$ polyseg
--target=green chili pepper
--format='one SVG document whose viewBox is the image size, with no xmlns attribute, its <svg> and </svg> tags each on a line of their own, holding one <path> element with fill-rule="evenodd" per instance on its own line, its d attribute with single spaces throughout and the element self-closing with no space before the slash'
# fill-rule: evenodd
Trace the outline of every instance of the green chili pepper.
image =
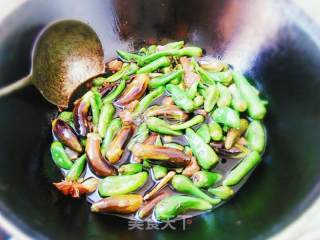
<svg viewBox="0 0 320 240">
<path fill-rule="evenodd" d="M 119 50 L 118 50 L 116 51 L 119 57 L 123 60 L 129 62 L 133 61 L 137 62 L 143 57 L 137 54 L 127 52 Z"/>
<path fill-rule="evenodd" d="M 162 146 L 164 146 L 177 149 L 183 151 L 184 150 L 184 146 L 181 145 L 176 143 L 167 143 Z"/>
<path fill-rule="evenodd" d="M 231 71 L 219 72 L 211 72 L 207 71 L 202 68 L 194 61 L 193 60 L 194 67 L 195 65 L 195 70 L 196 70 L 200 77 L 205 83 L 211 85 L 216 83 L 214 82 L 219 82 L 225 85 L 229 85 L 232 81 L 232 75 Z"/>
<path fill-rule="evenodd" d="M 191 180 L 187 177 L 183 175 L 175 175 L 172 180 L 172 182 L 171 182 L 174 189 L 180 192 L 189 194 L 207 201 L 213 205 L 219 204 L 221 200 L 220 199 L 212 198 L 210 197 L 193 184 Z"/>
<path fill-rule="evenodd" d="M 181 108 L 187 112 L 191 112 L 194 108 L 194 104 L 192 100 L 189 98 L 187 93 L 177 86 L 176 85 L 168 84 L 166 87 L 166 88 L 170 93 L 173 100 L 177 106 Z"/>
<path fill-rule="evenodd" d="M 218 173 L 214 172 L 203 171 L 199 171 L 195 173 L 194 173 L 192 177 L 193 183 L 196 187 L 201 188 L 205 188 L 209 187 L 213 185 L 222 179 L 222 175 Z"/>
<path fill-rule="evenodd" d="M 148 49 L 144 47 L 140 49 L 139 52 L 139 56 L 140 54 L 143 55 L 147 55 L 148 53 Z"/>
<path fill-rule="evenodd" d="M 165 74 L 171 73 L 172 71 L 172 67 L 170 64 L 170 66 L 162 68 L 162 72 Z"/>
<path fill-rule="evenodd" d="M 152 62 L 162 57 L 169 56 L 175 56 L 179 54 L 179 50 L 175 49 L 164 49 L 166 50 L 156 52 L 152 54 L 144 56 L 138 61 L 138 63 L 140 66 L 144 66 L 144 65 Z"/>
<path fill-rule="evenodd" d="M 121 129 L 122 125 L 121 119 L 117 118 L 111 121 L 106 131 L 105 138 L 104 136 L 103 142 L 101 148 L 102 155 L 104 156 L 108 149 L 109 144 L 111 143 L 117 132 Z"/>
<path fill-rule="evenodd" d="M 155 117 L 149 117 L 146 121 L 146 123 L 148 127 L 151 131 L 157 132 L 162 134 L 175 135 L 181 135 L 183 134 L 179 131 L 173 130 L 169 124 L 163 120 Z"/>
<path fill-rule="evenodd" d="M 226 71 L 224 72 L 207 72 L 212 80 L 216 82 L 217 82 L 221 83 L 225 85 L 229 85 L 232 81 L 232 75 L 231 71 Z"/>
<path fill-rule="evenodd" d="M 230 185 L 234 185 L 240 182 L 240 180 L 248 174 L 250 170 L 252 170 L 261 160 L 261 156 L 255 151 L 254 151 L 250 153 L 228 174 L 223 182 L 223 185 L 230 186 Z"/>
<path fill-rule="evenodd" d="M 202 55 L 202 49 L 198 47 L 187 47 L 180 49 L 172 48 L 168 48 L 162 51 L 159 51 L 149 55 L 145 56 L 144 56 L 138 60 L 138 64 L 141 66 L 145 66 L 144 65 L 154 61 L 162 57 L 169 56 L 183 56 L 198 57 Z"/>
<path fill-rule="evenodd" d="M 178 195 L 172 195 L 165 198 L 158 203 L 155 208 L 155 216 L 157 220 L 162 221 L 167 221 L 185 212 L 193 210 L 201 210 L 203 211 L 208 210 L 212 208 L 211 204 L 201 199 L 193 197 Z"/>
<path fill-rule="evenodd" d="M 133 116 L 136 116 L 144 112 L 153 102 L 155 100 L 161 96 L 164 93 L 165 89 L 163 86 L 161 86 L 156 89 L 152 91 L 151 91 L 145 96 L 139 102 L 136 107 L 133 113 Z"/>
<path fill-rule="evenodd" d="M 121 166 L 118 170 L 119 174 L 122 175 L 132 175 L 137 173 L 142 172 L 142 164 L 136 163 L 129 163 L 131 164 L 126 164 Z"/>
<path fill-rule="evenodd" d="M 167 173 L 168 169 L 166 167 L 159 165 L 154 165 L 152 169 L 153 173 L 155 179 L 158 180 L 162 178 L 167 175 Z"/>
<path fill-rule="evenodd" d="M 95 86 L 99 86 L 103 85 L 104 82 L 113 82 L 117 81 L 121 79 L 125 79 L 129 76 L 135 73 L 138 69 L 138 68 L 137 64 L 133 63 L 129 63 L 131 64 L 125 65 L 122 68 L 122 69 L 112 75 L 108 77 L 103 80 L 102 80 L 99 78 L 94 80 L 94 82 L 93 82 Z"/>
<path fill-rule="evenodd" d="M 136 143 L 142 143 L 147 139 L 149 132 L 149 128 L 148 130 L 147 125 L 146 123 L 142 123 L 137 129 L 134 135 L 131 139 L 127 146 L 127 148 L 131 151 L 133 147 Z"/>
<path fill-rule="evenodd" d="M 76 159 L 74 163 L 66 176 L 66 180 L 71 181 L 77 181 L 81 175 L 84 169 L 86 163 L 87 157 L 86 159 L 86 154 L 83 154 L 80 158 Z"/>
<path fill-rule="evenodd" d="M 51 153 L 54 163 L 60 168 L 66 169 L 68 170 L 72 167 L 73 163 L 72 162 L 67 155 L 64 150 L 63 146 L 60 142 L 56 141 L 51 144 Z"/>
<path fill-rule="evenodd" d="M 229 86 L 229 90 L 232 95 L 232 107 L 236 110 L 240 112 L 242 112 L 246 111 L 248 106 L 246 101 L 244 100 L 235 84 L 233 84 Z"/>
<path fill-rule="evenodd" d="M 102 102 L 100 93 L 94 88 L 92 88 L 92 97 L 90 99 L 90 103 L 92 115 L 92 121 L 95 126 L 97 126 L 99 121 L 99 118 L 100 110 L 102 106 Z"/>
<path fill-rule="evenodd" d="M 200 57 L 202 54 L 202 49 L 198 47 L 185 47 L 179 50 L 178 51 L 178 55 L 181 56 L 198 57 Z"/>
<path fill-rule="evenodd" d="M 126 84 L 125 80 L 121 80 L 118 86 L 113 91 L 103 98 L 103 103 L 112 103 L 112 101 L 118 97 L 122 92 L 125 88 Z"/>
<path fill-rule="evenodd" d="M 248 145 L 251 150 L 256 151 L 260 153 L 264 150 L 266 142 L 266 139 L 265 130 L 261 122 L 255 120 L 250 123 L 248 128 L 246 132 L 246 138 L 248 141 Z"/>
<path fill-rule="evenodd" d="M 113 115 L 115 111 L 115 109 L 113 105 L 109 103 L 107 103 L 102 107 L 99 119 L 98 126 L 98 130 L 100 137 L 104 137 L 107 129 L 112 119 Z"/>
<path fill-rule="evenodd" d="M 190 99 L 193 100 L 196 96 L 199 82 L 195 82 L 195 84 L 194 82 L 188 90 L 187 89 L 187 94 Z"/>
<path fill-rule="evenodd" d="M 161 57 L 148 64 L 141 68 L 137 71 L 137 74 L 145 73 L 149 73 L 154 71 L 160 68 L 169 66 L 171 63 L 170 64 L 170 59 L 167 57 Z"/>
<path fill-rule="evenodd" d="M 170 84 L 176 85 L 178 85 L 182 82 L 182 78 L 176 78 L 172 80 L 171 79 Z"/>
<path fill-rule="evenodd" d="M 206 89 L 204 97 L 204 110 L 207 112 L 211 112 L 217 102 L 219 98 L 219 92 L 216 86 L 212 85 L 211 85 Z"/>
<path fill-rule="evenodd" d="M 199 136 L 190 128 L 189 128 L 187 129 L 186 130 L 186 138 L 192 150 L 192 151 L 197 159 L 200 166 L 204 169 L 209 169 L 215 165 L 218 161 L 219 158 L 211 147 L 203 141 L 203 139 Z"/>
<path fill-rule="evenodd" d="M 211 139 L 209 128 L 207 124 L 202 124 L 198 129 L 196 132 L 203 140 L 205 143 L 209 143 Z"/>
<path fill-rule="evenodd" d="M 223 132 L 221 127 L 217 122 L 213 121 L 208 124 L 210 135 L 213 141 L 220 141 L 223 137 Z"/>
<path fill-rule="evenodd" d="M 262 102 L 257 94 L 253 91 L 252 86 L 243 75 L 237 72 L 233 72 L 232 75 L 233 75 L 234 81 L 240 92 L 242 97 L 244 98 L 248 105 L 248 111 L 250 116 L 254 119 L 259 120 L 263 119 L 266 113 L 266 109 L 264 104 Z"/>
<path fill-rule="evenodd" d="M 80 141 L 80 142 L 82 146 L 86 146 L 87 140 L 87 139 L 82 138 Z"/>
<path fill-rule="evenodd" d="M 204 103 L 204 97 L 200 95 L 196 96 L 193 100 L 195 109 L 196 108 L 197 108 L 201 107 Z"/>
<path fill-rule="evenodd" d="M 145 184 L 148 178 L 148 173 L 146 172 L 141 172 L 133 175 L 115 176 L 110 176 L 105 178 L 100 182 L 99 187 L 99 194 L 103 197 L 125 194 L 135 191 Z"/>
<path fill-rule="evenodd" d="M 60 113 L 58 117 L 60 119 L 66 122 L 71 126 L 73 127 L 74 122 L 73 117 L 73 113 L 74 112 L 64 111 Z"/>
<path fill-rule="evenodd" d="M 222 108 L 217 108 L 212 114 L 212 119 L 216 122 L 221 123 L 234 128 L 239 129 L 240 125 L 240 120 L 239 113 L 232 109 L 228 107 L 220 107 Z"/>
<path fill-rule="evenodd" d="M 177 71 L 170 72 L 163 75 L 159 77 L 154 78 L 149 81 L 149 87 L 152 88 L 156 88 L 160 86 L 162 86 L 175 79 L 177 79 L 181 78 L 183 71 L 184 70 L 175 70 Z"/>
<path fill-rule="evenodd" d="M 189 120 L 183 123 L 170 125 L 170 128 L 173 130 L 180 130 L 184 129 L 189 128 L 197 124 L 201 123 L 206 119 L 201 115 L 197 115 L 195 116 Z"/>
<path fill-rule="evenodd" d="M 148 48 L 148 55 L 155 53 L 157 50 L 157 45 L 150 45 Z"/>
<path fill-rule="evenodd" d="M 154 145 L 158 146 L 162 146 L 163 145 L 162 142 L 160 135 L 157 136 L 157 137 Z"/>
<path fill-rule="evenodd" d="M 151 168 L 151 162 L 150 164 L 149 160 L 145 159 L 145 161 L 144 159 L 142 163 L 143 167 L 143 168 L 147 169 Z"/>
<path fill-rule="evenodd" d="M 220 186 L 216 188 L 209 188 L 208 191 L 210 193 L 221 199 L 225 200 L 231 197 L 234 193 L 233 189 L 227 186 Z"/>
<path fill-rule="evenodd" d="M 217 87 L 219 91 L 219 98 L 217 102 L 218 107 L 226 107 L 230 106 L 232 99 L 231 93 L 230 93 L 228 88 L 219 83 L 217 83 Z"/>
<path fill-rule="evenodd" d="M 176 41 L 178 42 L 172 42 L 164 45 L 162 46 L 166 49 L 181 49 L 183 47 L 184 43 L 184 41 Z"/>
</svg>

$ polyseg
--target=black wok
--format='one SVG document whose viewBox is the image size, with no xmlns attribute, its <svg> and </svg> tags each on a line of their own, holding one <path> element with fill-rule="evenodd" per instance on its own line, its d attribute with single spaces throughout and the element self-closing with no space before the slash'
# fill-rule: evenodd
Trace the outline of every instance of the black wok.
<svg viewBox="0 0 320 240">
<path fill-rule="evenodd" d="M 263 161 L 240 192 L 230 201 L 213 212 L 194 218 L 184 231 L 179 225 L 176 230 L 128 230 L 128 221 L 116 217 L 95 215 L 90 213 L 88 204 L 83 200 L 75 201 L 63 196 L 52 187 L 51 182 L 61 177 L 49 157 L 50 121 L 57 110 L 52 105 L 48 104 L 34 88 L 30 87 L 0 101 L 0 212 L 7 225 L 13 224 L 20 231 L 33 238 L 68 239 L 250 239 L 263 239 L 278 233 L 298 218 L 319 196 L 320 168 L 318 141 L 320 137 L 320 77 L 319 29 L 291 3 L 286 1 L 226 0 L 189 1 L 167 0 L 67 0 L 36 0 L 27 2 L 0 23 L 0 85 L 3 86 L 27 74 L 30 67 L 30 50 L 37 33 L 50 21 L 65 18 L 78 19 L 89 23 L 97 32 L 103 43 L 106 60 L 112 57 L 115 49 L 132 49 L 164 39 L 184 40 L 204 47 L 208 54 L 221 57 L 246 73 L 249 78 L 255 79 L 258 87 L 269 101 L 269 110 L 266 122 L 268 130 L 268 147 Z"/>
</svg>

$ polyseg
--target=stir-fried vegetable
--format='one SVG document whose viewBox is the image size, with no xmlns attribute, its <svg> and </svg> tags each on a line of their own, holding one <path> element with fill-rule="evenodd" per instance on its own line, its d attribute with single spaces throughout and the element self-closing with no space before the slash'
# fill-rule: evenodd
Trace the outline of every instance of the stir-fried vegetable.
<svg viewBox="0 0 320 240">
<path fill-rule="evenodd" d="M 148 221 L 166 221 L 189 211 L 205 211 L 216 207 L 233 196 L 252 171 L 261 161 L 267 138 L 263 120 L 266 113 L 266 103 L 261 98 L 257 89 L 240 73 L 230 69 L 226 63 L 218 59 L 202 55 L 204 50 L 196 46 L 186 46 L 183 40 L 162 45 L 150 45 L 135 52 L 117 51 L 118 58 L 106 64 L 107 72 L 97 77 L 87 84 L 88 90 L 84 95 L 75 101 L 72 109 L 67 109 L 60 113 L 52 122 L 53 141 L 50 149 L 54 165 L 62 169 L 65 178 L 53 185 L 64 194 L 76 198 L 86 194 L 92 205 L 90 211 L 100 213 L 115 213 Z"/>
</svg>

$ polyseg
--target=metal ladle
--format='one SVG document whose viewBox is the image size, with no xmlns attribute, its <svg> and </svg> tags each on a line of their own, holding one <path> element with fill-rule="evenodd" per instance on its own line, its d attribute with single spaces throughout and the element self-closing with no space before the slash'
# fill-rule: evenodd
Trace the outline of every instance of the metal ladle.
<svg viewBox="0 0 320 240">
<path fill-rule="evenodd" d="M 82 22 L 74 20 L 62 20 L 48 25 L 39 35 L 34 45 L 32 53 L 32 67 L 30 73 L 23 78 L 12 84 L 0 89 L 0 97 L 7 95 L 20 89 L 28 85 L 33 84 L 48 101 L 60 107 L 67 107 L 69 103 L 70 98 L 75 90 L 83 83 L 89 79 L 104 72 L 104 54 L 101 42 L 93 29 L 86 24 Z"/>
</svg>

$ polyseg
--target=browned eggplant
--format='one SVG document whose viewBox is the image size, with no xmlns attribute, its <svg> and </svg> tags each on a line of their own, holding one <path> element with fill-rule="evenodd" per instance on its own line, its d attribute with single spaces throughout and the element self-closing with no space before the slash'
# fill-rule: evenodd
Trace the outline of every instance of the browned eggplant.
<svg viewBox="0 0 320 240">
<path fill-rule="evenodd" d="M 189 163 L 191 159 L 191 157 L 180 150 L 174 148 L 162 146 L 149 145 L 145 144 L 138 143 L 136 144 L 135 144 L 132 150 L 133 154 L 140 159 L 147 159 L 152 162 L 156 162 L 156 163 L 174 167 L 186 167 Z"/>
<path fill-rule="evenodd" d="M 55 187 L 65 195 L 69 195 L 74 198 L 79 198 L 81 195 L 95 191 L 98 185 L 98 180 L 95 178 L 88 178 L 82 182 L 78 182 L 68 181 L 65 180 L 61 182 L 57 183 L 53 183 Z"/>
<path fill-rule="evenodd" d="M 188 119 L 188 115 L 187 113 L 183 111 L 175 105 L 156 105 L 151 107 L 143 114 L 147 117 L 156 116 L 160 116 L 169 120 L 182 121 L 184 121 Z"/>
<path fill-rule="evenodd" d="M 107 63 L 107 68 L 114 73 L 115 72 L 119 71 L 119 69 L 120 71 L 123 65 L 123 62 L 116 59 L 114 60 L 113 60 Z"/>
<path fill-rule="evenodd" d="M 243 157 L 243 155 L 247 154 L 247 148 L 241 146 L 243 149 L 240 149 L 240 147 L 237 143 L 234 147 L 233 147 L 229 149 L 226 149 L 223 142 L 211 142 L 210 145 L 217 153 L 220 156 L 227 159 L 238 159 Z"/>
<path fill-rule="evenodd" d="M 115 103 L 116 105 L 120 106 L 124 106 L 135 100 L 139 100 L 144 94 L 148 86 L 149 78 L 150 77 L 146 74 L 140 74 L 135 77 L 135 78 L 126 88 L 119 98 Z"/>
<path fill-rule="evenodd" d="M 87 134 L 86 153 L 89 165 L 93 172 L 97 175 L 101 177 L 111 176 L 112 175 L 116 175 L 117 173 L 117 169 L 104 158 L 101 153 L 100 148 L 101 139 L 98 134 L 92 133 Z"/>
<path fill-rule="evenodd" d="M 152 132 L 148 137 L 143 143 L 148 145 L 152 145 L 155 144 L 156 140 L 157 140 L 158 134 Z"/>
<path fill-rule="evenodd" d="M 77 100 L 74 105 L 73 113 L 74 121 L 75 128 L 78 135 L 85 137 L 88 132 L 89 128 L 88 115 L 90 105 L 89 101 L 85 100 Z"/>
<path fill-rule="evenodd" d="M 52 121 L 52 131 L 54 136 L 62 143 L 66 146 L 75 151 L 79 153 L 81 153 L 83 150 L 79 140 L 76 134 L 72 128 L 64 121 L 60 119 L 56 119 Z"/>
<path fill-rule="evenodd" d="M 187 88 L 190 88 L 195 82 L 199 82 L 200 81 L 200 77 L 194 72 L 194 68 L 192 64 L 191 63 L 190 59 L 186 57 L 181 57 L 180 60 L 180 62 L 185 73 L 184 78 L 184 82 Z"/>
<path fill-rule="evenodd" d="M 166 197 L 170 195 L 170 193 L 166 191 L 161 191 L 160 193 L 150 200 L 146 201 L 139 211 L 138 214 L 138 215 L 140 218 L 144 218 L 148 216 L 152 213 L 152 211 L 156 204 Z"/>
<path fill-rule="evenodd" d="M 151 145 L 155 144 L 156 141 L 158 137 L 158 133 L 157 135 L 156 133 L 152 132 L 143 143 L 146 144 Z M 133 156 L 134 161 L 138 163 L 139 163 L 143 160 L 135 156 Z"/>
<path fill-rule="evenodd" d="M 117 195 L 102 199 L 92 204 L 91 209 L 92 212 L 111 213 L 116 213 L 127 214 L 134 213 L 142 206 L 143 200 L 142 196 L 138 194 L 128 194 L 124 195 Z"/>
<path fill-rule="evenodd" d="M 134 125 L 124 125 L 119 131 L 116 136 L 110 144 L 106 153 L 106 156 L 108 160 L 112 163 L 119 161 L 122 155 L 126 144 L 134 133 Z"/>
<path fill-rule="evenodd" d="M 119 82 L 115 82 L 111 83 L 105 83 L 99 90 L 99 94 L 100 92 L 101 96 L 104 96 L 115 89 L 119 84 Z"/>
</svg>

